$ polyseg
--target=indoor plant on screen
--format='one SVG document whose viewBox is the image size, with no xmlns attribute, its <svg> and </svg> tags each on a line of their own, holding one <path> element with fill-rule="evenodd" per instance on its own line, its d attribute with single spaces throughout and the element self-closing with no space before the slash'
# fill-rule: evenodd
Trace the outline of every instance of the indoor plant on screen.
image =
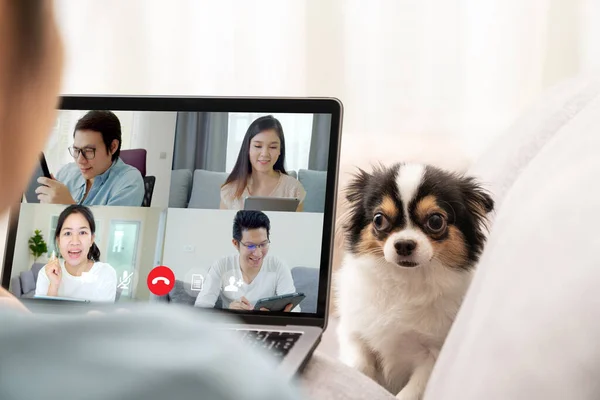
<svg viewBox="0 0 600 400">
<path fill-rule="evenodd" d="M 40 230 L 35 229 L 34 234 L 29 239 L 29 245 L 30 253 L 34 258 L 34 262 L 37 262 L 38 258 L 40 257 L 48 252 L 48 248 L 46 243 Z"/>
</svg>

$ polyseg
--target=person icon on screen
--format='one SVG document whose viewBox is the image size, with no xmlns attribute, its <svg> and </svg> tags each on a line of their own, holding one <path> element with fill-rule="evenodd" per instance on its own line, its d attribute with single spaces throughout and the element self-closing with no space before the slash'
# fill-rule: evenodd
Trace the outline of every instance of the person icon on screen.
<svg viewBox="0 0 600 400">
<path fill-rule="evenodd" d="M 228 285 L 224 288 L 224 292 L 225 291 L 235 292 L 238 291 L 238 287 L 236 286 L 235 281 L 236 280 L 235 276 L 231 276 L 229 279 L 229 285 Z"/>
</svg>

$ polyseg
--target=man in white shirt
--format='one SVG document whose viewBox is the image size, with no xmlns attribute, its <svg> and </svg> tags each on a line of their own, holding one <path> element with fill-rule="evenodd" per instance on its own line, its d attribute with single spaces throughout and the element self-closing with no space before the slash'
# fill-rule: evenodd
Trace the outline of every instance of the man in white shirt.
<svg viewBox="0 0 600 400">
<path fill-rule="evenodd" d="M 195 306 L 200 307 L 213 308 L 220 296 L 223 308 L 242 310 L 252 310 L 257 301 L 263 298 L 296 292 L 290 269 L 279 259 L 273 256 L 267 256 L 270 244 L 270 221 L 267 215 L 260 211 L 239 210 L 234 218 L 232 243 L 238 254 L 226 256 L 220 259 L 210 267 L 202 289 L 196 299 Z M 283 311 L 301 312 L 300 304 L 292 309 L 293 304 L 288 304 Z M 263 308 L 262 311 L 270 311 Z"/>
</svg>

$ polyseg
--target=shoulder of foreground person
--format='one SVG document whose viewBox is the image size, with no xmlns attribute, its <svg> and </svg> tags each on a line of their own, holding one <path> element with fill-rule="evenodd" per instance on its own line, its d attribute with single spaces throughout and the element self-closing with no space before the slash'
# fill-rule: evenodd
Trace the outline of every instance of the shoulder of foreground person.
<svg viewBox="0 0 600 400">
<path fill-rule="evenodd" d="M 108 312 L 102 315 L 86 316 L 62 316 L 19 313 L 7 310 L 0 311 L 0 398 L 7 400 L 29 398 L 76 398 L 81 395 L 90 400 L 113 398 L 149 400 L 170 398 L 185 399 L 302 399 L 296 386 L 279 378 L 274 360 L 254 349 L 245 347 L 232 331 L 226 331 L 216 328 L 217 323 L 232 322 L 229 318 L 210 315 L 176 305 L 158 305 L 137 305 L 126 312 Z"/>
</svg>

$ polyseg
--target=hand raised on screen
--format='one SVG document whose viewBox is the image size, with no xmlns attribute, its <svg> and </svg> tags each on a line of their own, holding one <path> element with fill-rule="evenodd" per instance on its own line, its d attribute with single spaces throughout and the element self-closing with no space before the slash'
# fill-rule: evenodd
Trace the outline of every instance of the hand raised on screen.
<svg viewBox="0 0 600 400">
<path fill-rule="evenodd" d="M 51 284 L 59 286 L 62 278 L 62 270 L 59 262 L 57 257 L 53 256 L 50 260 L 45 266 L 45 272 L 49 279 Z"/>
</svg>

